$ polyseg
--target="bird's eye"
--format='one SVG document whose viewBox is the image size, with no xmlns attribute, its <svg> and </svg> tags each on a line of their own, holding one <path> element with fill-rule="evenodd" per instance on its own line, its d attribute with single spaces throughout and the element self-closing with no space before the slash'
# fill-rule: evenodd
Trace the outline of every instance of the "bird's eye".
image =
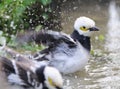
<svg viewBox="0 0 120 89">
<path fill-rule="evenodd" d="M 83 26 L 79 28 L 81 29 L 79 30 L 85 31 L 89 30 L 84 26 Z"/>
<path fill-rule="evenodd" d="M 83 30 L 84 29 L 87 27 L 83 26 Z"/>
</svg>

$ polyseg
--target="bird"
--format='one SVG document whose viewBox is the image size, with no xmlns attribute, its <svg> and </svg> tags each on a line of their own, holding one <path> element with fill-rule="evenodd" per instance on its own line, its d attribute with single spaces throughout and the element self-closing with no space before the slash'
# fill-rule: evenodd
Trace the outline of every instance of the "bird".
<svg viewBox="0 0 120 89">
<path fill-rule="evenodd" d="M 60 72 L 64 74 L 73 73 L 82 69 L 87 64 L 89 57 L 90 53 L 89 55 L 91 49 L 91 45 L 90 38 L 92 31 L 99 31 L 99 30 L 95 25 L 95 21 L 87 17 L 83 17 L 85 16 L 77 18 L 74 24 L 74 31 L 69 35 L 62 32 L 50 31 L 52 30 L 45 31 L 43 30 L 38 33 L 34 35 L 33 35 L 32 39 L 38 44 L 44 44 L 49 47 L 42 50 L 34 55 L 33 59 L 38 61 L 39 62 L 44 61 L 48 61 L 48 65 L 53 66 L 59 70 Z"/>
<path fill-rule="evenodd" d="M 77 18 L 74 23 L 74 29 L 72 33 L 71 34 L 67 34 L 63 32 L 59 32 L 50 30 L 42 30 L 39 32 L 38 32 L 31 36 L 32 41 L 33 41 L 37 44 L 41 44 L 46 46 L 47 47 L 42 50 L 41 50 L 33 55 L 31 58 L 32 60 L 36 60 L 37 62 L 46 61 L 47 61 L 49 66 L 52 66 L 58 69 L 62 74 L 66 74 L 73 73 L 79 71 L 83 69 L 87 63 L 90 55 L 91 45 L 90 38 L 93 31 L 99 31 L 99 28 L 95 26 L 95 21 L 88 17 L 82 16 L 78 18 Z"/>
<path fill-rule="evenodd" d="M 60 73 L 56 68 L 48 66 L 45 66 L 41 64 L 38 64 L 37 62 L 30 60 L 29 60 L 26 58 L 22 56 L 18 56 L 17 59 L 18 60 L 10 59 L 9 59 L 5 57 L 0 57 L 0 66 L 1 70 L 0 71 L 5 74 L 5 76 L 8 82 L 13 86 L 13 85 L 17 85 L 23 88 L 24 89 L 29 89 L 27 88 L 34 89 L 63 89 L 63 81 L 62 77 Z"/>
</svg>

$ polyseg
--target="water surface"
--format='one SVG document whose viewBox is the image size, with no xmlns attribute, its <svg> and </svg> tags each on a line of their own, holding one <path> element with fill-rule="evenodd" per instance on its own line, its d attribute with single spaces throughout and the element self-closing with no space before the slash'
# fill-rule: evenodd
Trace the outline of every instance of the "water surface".
<svg viewBox="0 0 120 89">
<path fill-rule="evenodd" d="M 116 10 L 115 4 L 112 3 L 110 7 L 109 3 L 110 4 L 109 2 L 102 4 L 100 2 L 90 3 L 87 7 L 85 3 L 78 2 L 73 5 L 74 6 L 68 4 L 68 7 L 66 4 L 65 8 L 66 8 L 63 12 L 63 24 L 62 24 L 65 31 L 66 32 L 70 33 L 72 30 L 70 29 L 73 29 L 73 24 L 76 18 L 80 16 L 87 16 L 95 20 L 96 21 L 96 25 L 100 28 L 100 31 L 93 34 L 92 37 L 91 41 L 92 45 L 92 50 L 94 50 L 95 54 L 94 56 L 91 56 L 89 61 L 84 70 L 68 76 L 69 75 L 65 76 L 65 84 L 68 89 L 120 89 L 120 65 L 120 49 L 119 51 L 120 45 L 120 37 L 119 35 L 120 31 L 119 27 L 120 21 L 120 14 L 118 14 L 120 10 L 118 7 L 117 7 L 119 10 Z M 100 40 L 99 37 L 102 36 L 104 37 L 104 40 Z M 117 5 L 120 5 L 120 2 L 118 1 L 117 0 Z M 117 13 L 118 16 L 114 15 L 114 13 Z M 72 7 L 72 8 L 69 7 L 73 6 Z M 67 11 L 65 10 L 68 9 Z"/>
<path fill-rule="evenodd" d="M 119 29 L 116 31 L 116 29 L 111 29 L 112 27 L 110 26 L 116 26 L 113 24 L 108 25 L 108 24 L 110 21 L 111 17 L 110 17 L 111 15 L 108 9 L 109 9 L 109 1 L 104 3 L 96 2 L 91 3 L 87 4 L 86 2 L 82 2 L 81 0 L 76 0 L 76 2 L 67 1 L 63 6 L 62 11 L 62 25 L 64 30 L 63 31 L 67 33 L 71 33 L 73 29 L 73 24 L 76 18 L 80 16 L 87 16 L 95 20 L 96 21 L 96 25 L 100 28 L 100 31 L 98 32 L 93 33 L 92 38 L 91 36 L 92 50 L 94 50 L 94 56 L 91 55 L 91 56 L 88 63 L 82 71 L 72 74 L 67 75 L 63 75 L 64 79 L 64 88 L 67 89 L 120 89 L 120 59 L 120 52 L 118 51 L 119 50 L 115 51 L 117 48 L 120 44 L 120 39 L 118 35 L 119 35 Z M 4 83 L 3 80 L 0 80 L 0 88 L 3 89 L 7 89 L 12 88 L 7 85 L 9 84 Z M 111 41 L 115 39 L 118 40 L 114 45 L 113 43 L 115 42 Z M 99 39 L 100 36 L 104 37 L 106 39 Z M 116 35 L 111 35 L 114 31 L 117 32 L 114 34 Z M 119 5 L 120 3 L 120 1 L 117 1 L 117 5 Z M 112 23 L 116 22 L 114 19 L 113 19 Z M 16 87 L 15 87 L 15 89 L 20 89 Z M 120 21 L 117 22 L 118 24 Z M 116 49 L 114 49 L 115 47 Z M 112 50 L 113 49 L 115 50 Z"/>
</svg>

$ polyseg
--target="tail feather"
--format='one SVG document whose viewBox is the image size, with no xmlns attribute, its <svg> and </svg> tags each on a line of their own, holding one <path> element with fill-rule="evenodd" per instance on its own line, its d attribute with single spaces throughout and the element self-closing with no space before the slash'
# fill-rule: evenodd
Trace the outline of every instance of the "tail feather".
<svg viewBox="0 0 120 89">
<path fill-rule="evenodd" d="M 13 65 L 12 61 L 4 57 L 0 57 L 1 67 L 2 71 L 4 71 L 7 75 L 8 77 L 11 73 L 15 73 L 14 65 Z"/>
<path fill-rule="evenodd" d="M 22 67 L 26 65 L 21 65 L 19 61 L 11 60 L 4 57 L 0 57 L 0 61 L 3 73 L 4 71 L 6 75 L 6 77 L 9 83 L 10 81 L 11 84 L 15 84 L 27 87 L 29 86 L 30 87 L 34 86 L 32 84 L 32 83 L 35 78 L 36 82 L 37 80 L 35 76 L 37 75 L 31 71 L 33 70 L 29 71 L 31 70 L 27 70 L 27 68 Z"/>
</svg>

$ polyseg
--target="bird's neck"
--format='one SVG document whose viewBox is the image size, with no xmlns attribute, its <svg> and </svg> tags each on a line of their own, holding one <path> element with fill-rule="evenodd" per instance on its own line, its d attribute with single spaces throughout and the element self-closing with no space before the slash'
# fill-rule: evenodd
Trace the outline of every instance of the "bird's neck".
<svg viewBox="0 0 120 89">
<path fill-rule="evenodd" d="M 45 83 L 46 79 L 45 81 L 44 69 L 45 71 L 45 66 L 41 66 L 43 67 L 38 68 L 36 71 L 37 78 L 39 83 L 42 83 L 42 89 L 48 89 L 48 88 Z"/>
<path fill-rule="evenodd" d="M 45 79 L 44 72 L 45 66 L 43 66 L 41 67 L 36 70 L 36 74 L 38 78 L 39 82 L 44 84 Z"/>
<path fill-rule="evenodd" d="M 74 30 L 72 34 L 71 33 L 71 37 L 75 40 L 78 40 L 82 45 L 82 46 L 88 50 L 89 52 L 91 49 L 90 37 L 79 34 L 78 31 Z"/>
</svg>

